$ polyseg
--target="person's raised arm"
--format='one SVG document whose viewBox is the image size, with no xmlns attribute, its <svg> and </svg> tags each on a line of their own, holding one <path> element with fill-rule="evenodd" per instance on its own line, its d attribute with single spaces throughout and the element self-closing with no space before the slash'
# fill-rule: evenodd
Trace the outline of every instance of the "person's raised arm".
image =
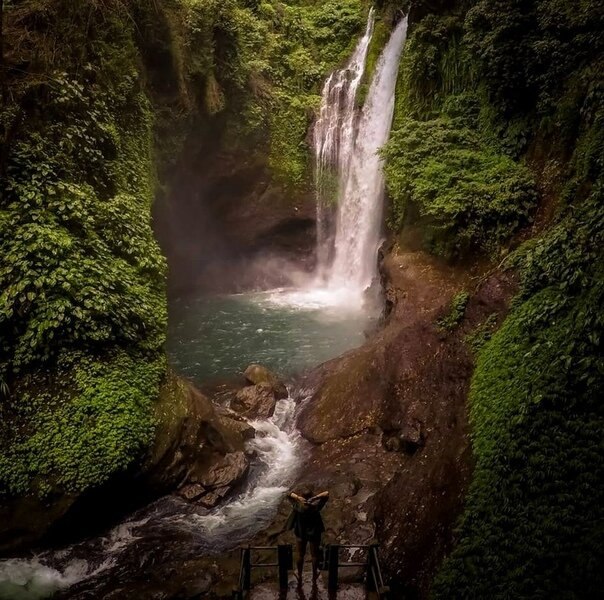
<svg viewBox="0 0 604 600">
<path fill-rule="evenodd" d="M 314 506 L 321 508 L 325 505 L 329 498 L 329 491 L 325 491 L 318 494 L 311 498 L 308 502 Z"/>
<path fill-rule="evenodd" d="M 288 499 L 292 504 L 305 505 L 307 501 L 306 499 L 298 495 L 294 492 L 290 492 L 287 496 Z"/>
</svg>

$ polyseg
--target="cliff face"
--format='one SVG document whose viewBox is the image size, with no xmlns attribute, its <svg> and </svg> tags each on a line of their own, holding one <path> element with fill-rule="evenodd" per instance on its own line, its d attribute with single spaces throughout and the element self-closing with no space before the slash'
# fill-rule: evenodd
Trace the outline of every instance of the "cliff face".
<svg viewBox="0 0 604 600">
<path fill-rule="evenodd" d="M 170 175 L 168 189 L 154 207 L 154 230 L 170 265 L 168 280 L 170 292 L 176 294 L 194 290 L 217 292 L 237 292 L 253 289 L 266 289 L 292 284 L 291 275 L 309 273 L 314 267 L 315 241 L 315 202 L 313 192 L 301 186 L 291 189 L 275 180 L 267 161 L 266 148 L 221 150 L 217 152 L 206 147 L 196 148 L 183 152 L 183 159 Z"/>
</svg>

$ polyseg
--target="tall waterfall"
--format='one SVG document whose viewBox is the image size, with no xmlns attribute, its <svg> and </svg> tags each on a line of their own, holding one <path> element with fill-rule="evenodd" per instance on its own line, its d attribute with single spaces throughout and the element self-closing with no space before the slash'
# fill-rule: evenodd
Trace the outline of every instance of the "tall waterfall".
<svg viewBox="0 0 604 600">
<path fill-rule="evenodd" d="M 315 128 L 315 146 L 317 165 L 317 197 L 319 274 L 326 278 L 329 288 L 346 288 L 360 293 L 370 285 L 376 273 L 376 258 L 380 235 L 384 181 L 382 161 L 377 152 L 388 140 L 394 109 L 394 96 L 399 62 L 407 32 L 407 16 L 397 24 L 378 61 L 365 103 L 359 115 L 355 108 L 355 97 L 364 69 L 364 64 L 373 28 L 373 13 L 371 11 L 365 33 L 346 68 L 333 73 L 325 83 L 320 115 Z M 333 262 L 329 266 L 329 242 L 325 229 L 324 205 L 325 199 L 325 173 L 328 168 L 336 171 L 338 208 L 335 234 Z"/>
<path fill-rule="evenodd" d="M 363 77 L 368 49 L 373 34 L 374 18 L 374 9 L 371 7 L 364 35 L 359 41 L 345 68 L 334 71 L 327 79 L 323 88 L 320 112 L 313 131 L 315 158 L 317 236 L 317 256 L 319 275 L 324 278 L 330 255 L 331 238 L 327 216 L 329 212 L 329 205 L 337 200 L 336 193 L 345 186 L 354 140 L 358 112 L 354 109 L 357 91 Z"/>
</svg>

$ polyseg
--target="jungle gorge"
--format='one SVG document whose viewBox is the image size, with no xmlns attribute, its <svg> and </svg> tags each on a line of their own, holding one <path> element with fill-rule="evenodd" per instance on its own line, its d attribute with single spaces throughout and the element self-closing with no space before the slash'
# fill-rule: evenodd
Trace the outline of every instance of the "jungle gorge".
<svg viewBox="0 0 604 600">
<path fill-rule="evenodd" d="M 0 0 L 0 599 L 229 599 L 239 577 L 239 546 L 276 544 L 289 511 L 284 493 L 303 484 L 331 491 L 324 513 L 327 544 L 377 544 L 391 599 L 598 598 L 604 588 L 604 411 L 601 403 L 604 374 L 604 5 L 596 0 Z M 277 598 L 269 572 L 253 573 L 258 598 Z M 358 599 L 353 571 L 336 597 Z"/>
</svg>

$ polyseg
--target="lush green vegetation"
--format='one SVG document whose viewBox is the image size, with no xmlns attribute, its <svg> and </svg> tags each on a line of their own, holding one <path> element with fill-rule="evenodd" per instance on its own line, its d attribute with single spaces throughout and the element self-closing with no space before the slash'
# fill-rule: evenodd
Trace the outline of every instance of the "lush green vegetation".
<svg viewBox="0 0 604 600">
<path fill-rule="evenodd" d="M 604 383 L 604 363 L 600 349 L 603 336 L 604 255 L 603 250 L 604 65 L 602 32 L 604 15 L 600 2 L 480 0 L 445 3 L 418 2 L 414 9 L 420 20 L 414 24 L 401 66 L 393 138 L 386 150 L 388 186 L 393 200 L 391 223 L 395 229 L 411 223 L 423 229 L 428 249 L 450 257 L 479 252 L 512 252 L 503 267 L 518 269 L 522 289 L 498 332 L 489 318 L 466 340 L 479 355 L 470 394 L 470 417 L 476 467 L 453 550 L 436 579 L 433 591 L 434 598 L 595 598 L 602 587 L 603 508 L 604 449 L 601 436 L 604 414 L 599 396 Z M 534 217 L 538 189 L 542 214 L 555 214 L 532 233 L 525 227 Z"/>
<path fill-rule="evenodd" d="M 163 0 L 159 5 L 166 24 L 164 32 L 157 26 L 157 16 L 149 16 L 149 8 L 142 11 L 154 53 L 161 52 L 170 67 L 177 66 L 172 87 L 181 107 L 208 126 L 208 119 L 220 121 L 226 131 L 226 144 L 266 152 L 274 175 L 287 184 L 300 185 L 308 177 L 308 150 L 305 139 L 312 112 L 319 102 L 320 87 L 326 73 L 346 59 L 358 33 L 363 29 L 367 9 L 363 0 L 333 0 L 318 2 L 269 0 L 254 2 L 239 0 Z M 170 106 L 168 127 L 173 128 L 174 106 Z M 156 90 L 165 95 L 165 89 L 158 85 Z M 191 127 L 190 120 L 182 125 Z"/>
<path fill-rule="evenodd" d="M 521 227 L 528 222 L 536 204 L 536 194 L 532 177 L 528 170 L 483 142 L 476 131 L 446 116 L 426 121 L 419 121 L 411 118 L 402 120 L 385 148 L 388 188 L 392 202 L 391 226 L 398 230 L 407 222 L 419 224 L 422 228 L 426 245 L 432 252 L 447 257 L 467 256 L 469 252 L 483 250 L 494 254 Z"/>
<path fill-rule="evenodd" d="M 157 395 L 164 368 L 162 356 L 166 322 L 164 279 L 165 264 L 151 231 L 150 214 L 155 182 L 152 140 L 153 112 L 141 85 L 133 26 L 122 12 L 107 14 L 100 9 L 85 11 L 69 2 L 45 6 L 53 34 L 34 27 L 41 7 L 22 3 L 9 13 L 14 42 L 9 59 L 29 61 L 30 72 L 16 71 L 11 83 L 11 96 L 2 104 L 3 180 L 0 209 L 0 374 L 5 384 L 0 410 L 0 488 L 3 494 L 35 493 L 41 495 L 63 490 L 76 491 L 104 482 L 111 474 L 130 465 L 150 443 L 153 433 L 151 405 Z M 73 43 L 51 53 L 56 40 L 71 38 Z M 76 30 L 88 19 L 88 32 Z"/>
</svg>

